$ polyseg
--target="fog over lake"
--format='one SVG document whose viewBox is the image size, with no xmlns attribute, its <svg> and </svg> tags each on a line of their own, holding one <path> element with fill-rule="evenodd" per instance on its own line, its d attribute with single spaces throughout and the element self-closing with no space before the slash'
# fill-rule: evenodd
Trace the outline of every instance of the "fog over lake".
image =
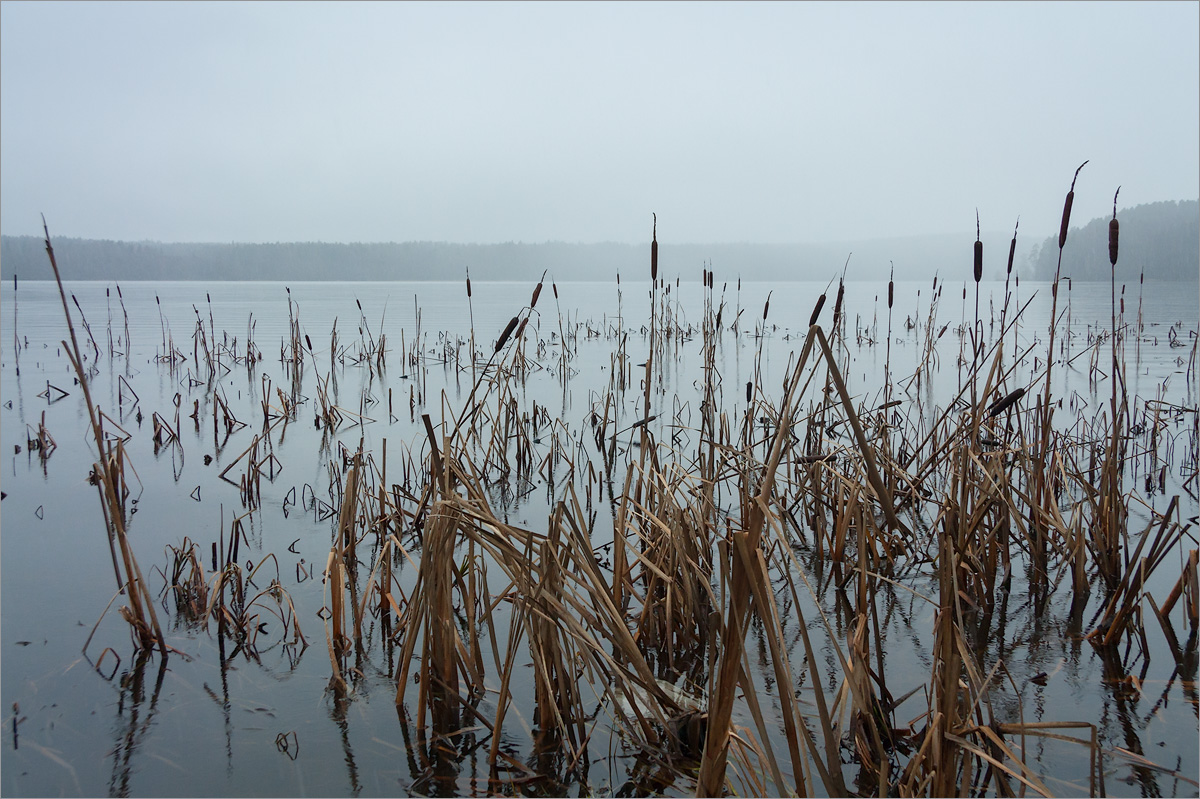
<svg viewBox="0 0 1200 799">
<path fill-rule="evenodd" d="M 1200 13 L 1195 3 L 328 3 L 6 3 L 0 6 L 0 228 L 6 235 L 38 235 L 43 212 L 57 237 L 176 242 L 647 242 L 652 212 L 664 243 L 835 243 L 929 235 L 973 236 L 977 209 L 983 230 L 1009 233 L 1018 220 L 1029 244 L 1056 233 L 1064 194 L 1082 161 L 1073 217 L 1082 222 L 1109 214 L 1118 185 L 1122 207 L 1200 197 Z"/>
</svg>

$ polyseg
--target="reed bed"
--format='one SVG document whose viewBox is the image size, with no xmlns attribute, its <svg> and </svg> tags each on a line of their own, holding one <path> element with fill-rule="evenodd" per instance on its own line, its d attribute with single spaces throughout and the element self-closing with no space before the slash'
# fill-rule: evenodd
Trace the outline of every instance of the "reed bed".
<svg viewBox="0 0 1200 799">
<path fill-rule="evenodd" d="M 888 281 L 883 387 L 869 397 L 852 386 L 853 350 L 877 346 L 878 320 L 849 329 L 844 266 L 827 327 L 821 325 L 830 285 L 817 301 L 778 386 L 768 385 L 761 343 L 779 330 L 769 322 L 770 294 L 752 330 L 743 330 L 740 279 L 732 308 L 708 264 L 702 272 L 703 304 L 695 321 L 659 272 L 656 216 L 652 230 L 648 320 L 629 330 L 623 313 L 598 325 L 564 318 L 553 279 L 555 323 L 537 310 L 546 275 L 502 330 L 476 333 L 469 273 L 470 336 L 432 340 L 419 321 L 410 346 L 401 330 L 399 355 L 416 436 L 376 456 L 366 435 L 386 386 L 389 424 L 395 422 L 385 319 L 373 330 L 359 302 L 358 340 L 344 345 L 333 322 L 328 355 L 315 349 L 289 291 L 287 335 L 280 342 L 281 386 L 262 375 L 257 400 L 262 429 L 245 432 L 218 383 L 234 367 L 262 362 L 250 321 L 243 349 L 196 308 L 192 355 L 195 429 L 212 416 L 213 443 L 244 512 L 209 547 L 189 537 L 168 548 L 160 603 L 152 602 L 123 530 L 127 433 L 87 402 L 99 459 L 94 469 L 126 617 L 139 649 L 169 652 L 153 607 L 157 603 L 185 629 L 216 629 L 224 669 L 226 640 L 251 660 L 267 647 L 307 648 L 290 591 L 320 579 L 330 690 L 338 716 L 376 677 L 393 686 L 397 716 L 418 785 L 469 755 L 485 764 L 488 792 L 594 790 L 605 737 L 633 760 L 624 789 L 637 794 L 667 786 L 696 795 L 1052 795 L 1059 790 L 1031 754 L 1031 738 L 1078 747 L 1087 761 L 1085 791 L 1104 795 L 1107 751 L 1095 723 L 1069 717 L 1025 722 L 1011 664 L 1012 616 L 1042 612 L 1057 593 L 1070 594 L 1072 622 L 1119 682 L 1148 666 L 1147 607 L 1180 669 L 1195 669 L 1200 594 L 1194 533 L 1176 495 L 1162 512 L 1141 502 L 1145 527 L 1131 531 L 1140 474 L 1146 488 L 1163 487 L 1168 465 L 1197 462 L 1197 410 L 1129 396 L 1122 368 L 1128 356 L 1115 288 L 1119 246 L 1114 199 L 1110 254 L 1113 273 L 1108 407 L 1077 409 L 1070 423 L 1051 385 L 1052 369 L 1071 359 L 1059 312 L 1056 274 L 1046 349 L 1017 349 L 1023 307 L 1009 293 L 1016 229 L 999 314 L 978 304 L 983 252 L 976 222 L 974 316 L 956 326 L 940 318 L 945 279 L 935 279 L 925 309 L 905 322 L 920 352 L 912 375 L 893 374 L 893 281 Z M 330 526 L 323 563 L 282 574 L 272 552 L 245 563 L 246 526 L 264 513 L 263 486 L 290 468 L 275 453 L 307 404 L 328 483 L 290 491 L 282 512 L 301 509 Z M 580 339 L 610 342 L 609 373 L 578 428 L 530 396 L 526 387 L 546 371 L 569 393 Z M 891 670 L 887 630 L 916 606 L 927 616 L 928 674 L 906 683 Z M 951 328 L 960 334 L 957 393 L 935 404 L 923 390 L 942 365 L 939 343 Z M 751 381 L 728 392 L 717 363 L 728 334 L 755 345 Z M 700 352 L 697 408 L 673 397 L 671 365 L 689 347 Z M 183 450 L 178 393 L 172 417 L 152 412 L 154 446 Z M 160 312 L 158 362 L 174 373 L 185 360 Z M 427 372 L 440 366 L 464 381 L 457 394 L 428 395 Z M 539 489 L 545 491 L 545 517 L 517 523 L 509 511 Z M 1191 433 L 1176 453 L 1164 420 L 1191 416 Z M 366 372 L 365 386 L 350 401 L 337 381 L 348 369 Z M 26 443 L 47 459 L 55 447 L 43 421 Z M 86 396 L 87 382 L 64 292 L 73 363 Z M 1180 575 L 1161 600 L 1150 593 L 1153 574 Z M 1059 246 L 1065 247 L 1074 183 L 1065 203 Z M 1028 584 L 1022 611 L 1014 608 L 1015 582 Z M 528 740 L 529 759 L 513 756 L 515 738 Z M 305 397 L 306 369 L 316 390 Z"/>
</svg>

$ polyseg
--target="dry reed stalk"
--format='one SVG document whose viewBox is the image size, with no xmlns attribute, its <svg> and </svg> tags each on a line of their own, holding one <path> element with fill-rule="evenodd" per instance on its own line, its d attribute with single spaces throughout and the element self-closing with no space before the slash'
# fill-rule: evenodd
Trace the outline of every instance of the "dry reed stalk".
<svg viewBox="0 0 1200 799">
<path fill-rule="evenodd" d="M 728 600 L 728 612 L 717 679 L 709 707 L 709 728 L 697 784 L 697 796 L 716 796 L 723 793 L 730 736 L 730 723 L 747 620 L 752 579 L 744 559 L 735 559 L 732 572 L 732 583 Z M 768 504 L 771 500 L 775 475 L 782 457 L 788 425 L 781 422 L 774 435 L 769 458 L 765 464 L 757 496 L 743 507 L 742 532 L 734 532 L 734 541 L 740 536 L 746 537 L 740 545 L 748 552 L 754 552 L 759 547 L 766 522 Z M 814 341 L 820 334 L 820 328 L 815 326 L 810 329 L 800 356 L 790 378 L 780 414 L 781 420 L 789 420 L 794 396 L 804 372 Z M 769 597 L 761 597 L 760 602 L 769 602 Z"/>
<path fill-rule="evenodd" d="M 123 561 L 124 571 L 117 570 L 116 577 L 118 585 L 124 587 L 129 601 L 128 614 L 121 613 L 129 621 L 139 648 L 149 650 L 157 645 L 165 661 L 168 648 L 158 622 L 149 590 L 143 579 L 127 539 L 123 507 L 118 498 L 118 487 L 122 478 L 112 469 L 111 461 L 103 456 L 106 450 L 101 421 L 91 397 L 88 376 L 83 367 L 78 342 L 45 220 L 43 218 L 46 250 L 55 278 L 67 323 L 71 343 L 69 348 L 63 343 L 72 366 L 76 372 L 85 400 L 96 446 L 101 456 L 99 467 L 93 471 L 100 477 L 103 494 L 107 501 L 106 515 L 109 537 L 116 540 Z"/>
<path fill-rule="evenodd" d="M 1186 529 L 1171 520 L 1178 506 L 1179 496 L 1172 497 L 1167 509 L 1159 518 L 1157 513 L 1139 538 L 1137 545 L 1124 559 L 1126 565 L 1104 608 L 1103 614 L 1097 626 L 1085 637 L 1097 646 L 1105 647 L 1115 645 L 1126 632 L 1134 632 L 1131 627 L 1134 616 L 1140 613 L 1139 607 L 1147 579 L 1182 539 Z M 1144 548 L 1147 554 L 1141 555 Z"/>
</svg>

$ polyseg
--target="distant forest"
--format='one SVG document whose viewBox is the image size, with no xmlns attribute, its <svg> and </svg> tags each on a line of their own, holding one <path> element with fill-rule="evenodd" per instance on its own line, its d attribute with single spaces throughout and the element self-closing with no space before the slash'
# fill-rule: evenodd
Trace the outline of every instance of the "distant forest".
<svg viewBox="0 0 1200 799">
<path fill-rule="evenodd" d="M 460 244 L 440 242 L 367 243 L 184 243 L 132 242 L 56 237 L 52 243 L 65 280 L 236 280 L 315 281 L 459 280 L 469 272 L 476 280 L 536 280 L 546 270 L 554 280 L 610 280 L 619 273 L 634 281 L 648 278 L 650 241 L 638 245 L 614 243 L 582 244 L 559 242 L 537 243 Z M 925 279 L 937 274 L 948 281 L 970 280 L 975 230 L 971 227 L 961 235 L 921 236 L 826 244 L 659 244 L 660 275 L 699 279 L 703 269 L 712 268 L 718 280 L 829 280 L 841 274 L 849 257 L 848 280 L 885 280 L 894 266 L 896 279 Z M 1122 279 L 1142 271 L 1151 279 L 1198 280 L 1200 272 L 1200 202 L 1159 202 L 1119 211 Z M 1063 256 L 1062 275 L 1078 280 L 1109 279 L 1106 217 L 1071 231 Z M 49 279 L 51 274 L 42 238 L 34 236 L 0 236 L 0 278 Z M 1058 252 L 1056 234 L 1029 251 L 1018 239 L 1018 252 L 1029 252 L 1013 266 L 1018 275 L 1043 280 L 1052 279 Z M 984 232 L 986 278 L 1004 278 L 1011 232 Z"/>
<path fill-rule="evenodd" d="M 1168 201 L 1145 204 L 1118 210 L 1119 234 L 1119 255 L 1116 268 L 1118 282 L 1129 282 L 1143 273 L 1149 279 L 1200 281 L 1200 202 L 1194 201 Z M 1061 276 L 1079 280 L 1109 280 L 1112 273 L 1108 245 L 1109 216 L 1092 220 L 1083 227 L 1070 229 L 1062 255 Z M 1056 233 L 1036 247 L 1030 258 L 1035 280 L 1053 280 L 1059 256 L 1058 237 Z"/>
<path fill-rule="evenodd" d="M 233 280 L 314 281 L 460 280 L 469 271 L 474 280 L 537 280 L 545 270 L 557 281 L 614 279 L 617 273 L 635 281 L 649 278 L 650 241 L 637 245 L 616 243 L 580 244 L 558 242 L 540 243 L 460 244 L 439 242 L 371 243 L 181 243 L 131 242 L 55 237 L 51 240 L 64 279 L 99 280 Z M 898 277 L 923 277 L 957 271 L 970 275 L 974 229 L 968 236 L 926 236 L 836 244 L 677 244 L 659 241 L 660 275 L 700 279 L 703 269 L 712 268 L 718 279 L 828 280 L 841 273 L 851 253 L 848 274 L 850 280 L 885 279 L 893 262 Z M 0 278 L 48 279 L 51 275 L 43 239 L 33 236 L 1 236 L 0 241 Z M 995 234 L 998 254 L 1001 234 Z"/>
</svg>

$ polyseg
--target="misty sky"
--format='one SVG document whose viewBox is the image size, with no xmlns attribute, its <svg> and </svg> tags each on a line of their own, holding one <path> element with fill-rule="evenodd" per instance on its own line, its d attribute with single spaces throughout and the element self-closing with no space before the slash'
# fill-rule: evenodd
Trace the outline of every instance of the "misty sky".
<svg viewBox="0 0 1200 799">
<path fill-rule="evenodd" d="M 442 3 L 346 3 L 0 2 L 0 232 L 13 235 L 40 233 L 41 212 L 56 236 L 158 241 L 269 241 L 645 242 L 657 211 L 660 242 L 816 242 L 974 231 L 976 207 L 985 230 L 1010 230 L 1019 214 L 1027 243 L 1056 231 L 1071 176 L 1083 160 L 1072 219 L 1079 224 L 1110 212 L 1118 184 L 1121 206 L 1200 197 L 1200 3 Z"/>
</svg>

